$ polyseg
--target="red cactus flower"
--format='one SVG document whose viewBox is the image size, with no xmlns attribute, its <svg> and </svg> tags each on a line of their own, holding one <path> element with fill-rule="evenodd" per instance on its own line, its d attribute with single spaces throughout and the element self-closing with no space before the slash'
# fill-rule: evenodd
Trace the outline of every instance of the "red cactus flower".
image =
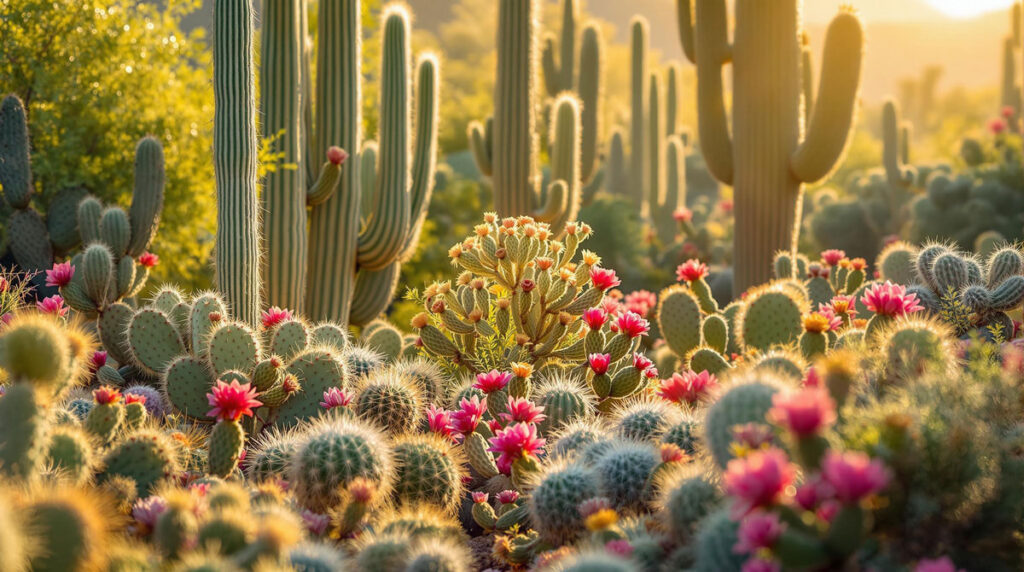
<svg viewBox="0 0 1024 572">
<path fill-rule="evenodd" d="M 768 413 L 768 419 L 774 423 L 789 430 L 799 437 L 807 437 L 818 433 L 835 422 L 836 418 L 836 403 L 824 388 L 805 388 L 797 391 L 776 393 L 773 397 L 773 406 Z"/>
<path fill-rule="evenodd" d="M 148 398 L 144 395 L 136 394 L 132 393 L 128 393 L 123 395 L 125 404 L 138 403 L 144 406 Z"/>
<path fill-rule="evenodd" d="M 249 383 L 239 384 L 237 380 L 232 380 L 230 384 L 218 380 L 211 392 L 207 394 L 208 403 L 213 408 L 207 412 L 207 416 L 214 417 L 222 421 L 237 421 L 243 416 L 253 416 L 253 407 L 259 407 L 263 404 L 256 399 L 257 392 Z"/>
<path fill-rule="evenodd" d="M 329 162 L 335 165 L 342 165 L 350 155 L 343 149 L 336 146 L 332 146 L 328 148 L 326 155 Z"/>
<path fill-rule="evenodd" d="M 518 500 L 519 496 L 518 492 L 514 490 L 505 490 L 498 493 L 498 499 L 499 503 L 504 504 L 510 504 L 514 503 Z"/>
<path fill-rule="evenodd" d="M 139 256 L 138 261 L 139 264 L 146 268 L 152 268 L 159 264 L 159 256 L 153 253 L 145 252 Z"/>
<path fill-rule="evenodd" d="M 292 319 L 294 314 L 289 310 L 280 308 L 276 306 L 274 306 L 263 312 L 261 318 L 262 324 L 265 329 L 271 329 L 284 322 Z"/>
<path fill-rule="evenodd" d="M 484 492 L 472 492 L 471 495 L 472 499 L 475 504 L 483 504 L 488 502 L 488 497 L 489 497 L 488 493 Z"/>
<path fill-rule="evenodd" d="M 510 372 L 500 372 L 496 370 L 491 370 L 490 372 L 478 374 L 473 387 L 479 389 L 487 394 L 504 389 L 513 376 Z"/>
<path fill-rule="evenodd" d="M 738 541 L 733 548 L 733 552 L 739 554 L 750 554 L 762 549 L 771 549 L 786 528 L 786 524 L 780 521 L 777 514 L 768 512 L 756 511 L 745 518 L 741 523 L 738 530 Z"/>
<path fill-rule="evenodd" d="M 678 446 L 672 443 L 661 443 L 659 450 L 660 456 L 663 463 L 670 463 L 681 462 L 685 460 L 687 456 L 685 452 Z"/>
<path fill-rule="evenodd" d="M 511 469 L 514 462 L 522 458 L 535 456 L 545 444 L 545 440 L 537 437 L 537 430 L 535 425 L 526 423 L 516 423 L 499 432 L 489 440 L 491 447 L 487 450 L 499 454 L 496 464 L 500 471 L 505 474 L 511 474 Z"/>
<path fill-rule="evenodd" d="M 894 284 L 887 280 L 884 284 L 876 284 L 867 290 L 861 300 L 866 305 L 868 309 L 876 314 L 895 317 L 916 312 L 924 309 L 919 302 L 916 294 L 907 294 L 905 288 L 901 285 Z"/>
<path fill-rule="evenodd" d="M 639 353 L 634 353 L 633 358 L 633 367 L 641 371 L 645 371 L 653 366 L 653 362 L 643 354 Z"/>
<path fill-rule="evenodd" d="M 67 316 L 70 308 L 66 306 L 63 297 L 59 295 L 53 295 L 36 302 L 36 306 L 39 311 L 45 314 L 52 314 L 62 318 Z"/>
<path fill-rule="evenodd" d="M 592 308 L 584 311 L 582 318 L 587 327 L 592 331 L 600 330 L 603 325 L 607 322 L 608 315 L 602 308 Z"/>
<path fill-rule="evenodd" d="M 621 285 L 621 281 L 618 279 L 615 271 L 611 269 L 604 269 L 596 266 L 590 269 L 590 276 L 593 286 L 602 291 Z"/>
<path fill-rule="evenodd" d="M 95 371 L 107 364 L 108 353 L 105 351 L 94 351 L 90 359 L 90 370 Z"/>
<path fill-rule="evenodd" d="M 318 404 L 323 408 L 328 410 L 340 407 L 347 407 L 351 402 L 352 397 L 346 393 L 343 389 L 336 387 L 332 387 L 323 392 L 322 398 L 323 400 Z"/>
<path fill-rule="evenodd" d="M 1002 118 L 994 118 L 989 121 L 988 126 L 989 131 L 993 134 L 998 136 L 1005 132 L 1008 126 L 1007 122 Z"/>
<path fill-rule="evenodd" d="M 693 212 L 689 209 L 685 207 L 680 207 L 673 212 L 673 216 L 674 220 L 681 223 L 688 222 L 692 221 L 693 216 Z"/>
<path fill-rule="evenodd" d="M 766 508 L 778 503 L 787 487 L 791 485 L 796 475 L 796 468 L 789 460 L 784 452 L 776 448 L 772 448 L 765 450 L 757 450 L 742 458 L 733 459 L 728 462 L 724 479 L 724 486 L 726 493 L 735 498 L 731 513 L 734 519 L 742 518 L 757 508 Z"/>
<path fill-rule="evenodd" d="M 524 398 L 517 398 L 509 397 L 507 403 L 507 409 L 508 413 L 500 413 L 499 416 L 507 423 L 517 422 L 534 423 L 538 423 L 547 418 L 543 413 L 544 407 L 538 406 Z"/>
<path fill-rule="evenodd" d="M 890 477 L 889 471 L 880 459 L 871 459 L 867 454 L 857 451 L 840 453 L 835 451 L 830 451 L 826 455 L 822 465 L 822 476 L 834 489 L 838 499 L 845 504 L 855 504 L 864 498 L 880 491 L 888 484 Z"/>
<path fill-rule="evenodd" d="M 1004 106 L 1001 111 L 1001 116 L 1005 119 L 1010 120 L 1017 114 L 1013 106 Z"/>
<path fill-rule="evenodd" d="M 96 403 L 100 405 L 106 405 L 118 402 L 122 397 L 120 392 L 118 389 L 108 385 L 105 385 L 93 391 L 93 396 Z"/>
<path fill-rule="evenodd" d="M 593 372 L 599 375 L 607 373 L 610 365 L 611 358 L 610 354 L 593 353 L 588 356 L 588 362 Z"/>
<path fill-rule="evenodd" d="M 850 269 L 856 271 L 861 271 L 865 270 L 867 266 L 867 261 L 863 258 L 852 258 L 849 262 Z"/>
<path fill-rule="evenodd" d="M 837 266 L 840 260 L 846 257 L 846 253 L 842 250 L 836 249 L 829 249 L 821 252 L 821 260 L 827 265 L 831 267 Z"/>
<path fill-rule="evenodd" d="M 46 275 L 46 286 L 51 287 L 63 287 L 70 283 L 75 273 L 75 267 L 69 262 L 55 263 L 51 269 L 45 271 Z"/>
<path fill-rule="evenodd" d="M 815 475 L 806 479 L 796 490 L 794 496 L 794 500 L 798 506 L 807 511 L 814 511 L 823 503 L 834 498 L 835 494 L 834 488 L 819 475 Z"/>
<path fill-rule="evenodd" d="M 707 371 L 698 373 L 688 370 L 681 373 L 673 373 L 671 377 L 660 382 L 657 394 L 668 401 L 678 404 L 688 403 L 686 404 L 693 405 L 706 398 L 717 385 L 717 377 Z"/>
<path fill-rule="evenodd" d="M 619 317 L 615 322 L 616 330 L 620 333 L 631 339 L 642 335 L 646 335 L 649 331 L 650 325 L 648 321 L 642 318 L 638 314 L 631 312 L 626 312 Z"/>
<path fill-rule="evenodd" d="M 677 281 L 681 282 L 692 283 L 703 278 L 709 274 L 708 267 L 702 262 L 696 259 L 690 259 L 677 267 L 676 271 Z"/>
</svg>

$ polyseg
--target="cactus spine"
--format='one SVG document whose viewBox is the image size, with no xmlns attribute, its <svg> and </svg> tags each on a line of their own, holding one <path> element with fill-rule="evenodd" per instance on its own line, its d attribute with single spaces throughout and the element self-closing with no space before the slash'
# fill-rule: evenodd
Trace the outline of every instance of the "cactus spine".
<svg viewBox="0 0 1024 572">
<path fill-rule="evenodd" d="M 538 169 L 538 148 L 535 106 L 537 75 L 536 71 L 539 5 L 536 0 L 501 0 L 499 8 L 497 81 L 495 87 L 495 113 L 487 128 L 476 121 L 470 127 L 470 137 L 477 162 L 483 172 L 491 176 L 494 190 L 496 212 L 504 216 L 530 215 L 542 222 L 550 223 L 554 232 L 561 232 L 566 222 L 574 220 L 580 206 L 582 190 L 580 159 L 579 146 L 581 115 L 579 98 L 570 93 L 563 93 L 553 105 L 552 116 L 556 118 L 552 127 L 552 181 L 545 195 L 541 193 Z M 561 166 L 555 155 L 563 159 Z"/>
<path fill-rule="evenodd" d="M 413 253 L 433 188 L 437 132 L 439 62 L 434 55 L 421 56 L 416 70 L 415 143 L 413 139 L 413 94 L 410 17 L 405 9 L 394 5 L 385 11 L 381 89 L 380 145 L 362 141 L 360 0 L 334 0 L 322 3 L 318 21 L 318 53 L 315 118 L 305 37 L 306 7 L 300 0 L 276 0 L 267 3 L 268 23 L 264 46 L 264 92 L 262 102 L 266 136 L 281 134 L 281 148 L 287 161 L 305 166 L 296 171 L 281 170 L 269 176 L 265 196 L 268 303 L 289 308 L 305 308 L 309 317 L 362 325 L 377 317 L 390 303 L 401 262 Z M 364 220 L 360 218 L 363 197 L 372 196 L 373 207 Z M 367 155 L 343 168 L 345 151 Z M 306 206 L 312 206 L 308 240 L 306 234 Z M 378 176 L 374 176 L 371 153 L 376 154 Z"/>
<path fill-rule="evenodd" d="M 237 318 L 250 325 L 258 325 L 261 309 L 260 274 L 259 213 L 257 179 L 257 149 L 252 52 L 253 30 L 251 0 L 218 0 L 215 10 L 214 81 L 215 108 L 214 129 L 214 163 L 218 210 L 218 228 L 215 252 L 216 269 L 215 282 Z"/>
<path fill-rule="evenodd" d="M 824 178 L 843 155 L 852 123 L 860 85 L 863 38 L 860 20 L 851 12 L 844 10 L 832 21 L 825 46 L 820 84 L 809 127 L 805 130 L 802 114 L 800 0 L 771 1 L 739 0 L 736 4 L 736 26 L 734 43 L 728 43 L 726 4 L 724 0 L 677 0 L 681 23 L 691 22 L 681 33 L 685 51 L 697 66 L 699 127 L 702 149 L 710 172 L 721 182 L 734 186 L 736 224 L 734 293 L 739 293 L 771 277 L 770 261 L 776 249 L 795 251 L 797 213 L 801 209 L 803 184 Z M 730 135 L 724 102 L 722 67 L 731 60 L 734 90 L 733 121 L 734 136 Z"/>
</svg>

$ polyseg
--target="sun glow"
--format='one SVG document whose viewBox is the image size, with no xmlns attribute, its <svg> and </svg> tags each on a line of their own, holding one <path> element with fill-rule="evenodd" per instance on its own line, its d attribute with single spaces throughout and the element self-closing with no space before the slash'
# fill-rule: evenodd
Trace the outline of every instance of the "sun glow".
<svg viewBox="0 0 1024 572">
<path fill-rule="evenodd" d="M 925 0 L 931 5 L 949 16 L 956 18 L 969 18 L 981 15 L 985 13 L 1006 8 L 1013 4 L 1013 0 Z"/>
</svg>

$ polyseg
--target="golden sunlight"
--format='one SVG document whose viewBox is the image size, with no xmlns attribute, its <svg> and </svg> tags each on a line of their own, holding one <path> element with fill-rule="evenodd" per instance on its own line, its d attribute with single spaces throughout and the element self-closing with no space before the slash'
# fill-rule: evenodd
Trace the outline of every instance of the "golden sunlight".
<svg viewBox="0 0 1024 572">
<path fill-rule="evenodd" d="M 1012 5 L 1012 0 L 925 0 L 931 5 L 949 16 L 956 18 L 971 18 L 992 11 L 1005 8 Z"/>
</svg>

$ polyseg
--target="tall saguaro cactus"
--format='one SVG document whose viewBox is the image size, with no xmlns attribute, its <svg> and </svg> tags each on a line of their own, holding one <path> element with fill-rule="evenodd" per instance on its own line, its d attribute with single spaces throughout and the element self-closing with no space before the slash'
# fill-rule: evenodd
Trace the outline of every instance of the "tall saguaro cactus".
<svg viewBox="0 0 1024 572">
<path fill-rule="evenodd" d="M 405 8 L 396 5 L 385 8 L 382 52 L 380 144 L 362 139 L 360 0 L 323 0 L 319 12 L 315 107 L 305 31 L 306 9 L 305 0 L 267 0 L 263 60 L 264 88 L 261 102 L 266 136 L 277 136 L 286 161 L 304 166 L 298 170 L 281 170 L 268 176 L 264 197 L 267 291 L 270 304 L 305 310 L 311 317 L 361 325 L 377 317 L 391 302 L 401 262 L 413 254 L 432 191 L 436 158 L 439 97 L 439 61 L 431 54 L 420 56 L 413 85 L 410 16 Z M 344 149 L 359 157 L 342 168 Z M 307 206 L 311 208 L 307 238 Z M 368 209 L 363 203 L 364 197 L 373 202 Z"/>
<path fill-rule="evenodd" d="M 772 277 L 771 262 L 775 250 L 795 250 L 798 230 L 797 217 L 801 205 L 803 184 L 819 180 L 828 175 L 844 154 L 854 118 L 860 86 L 864 30 L 855 13 L 844 8 L 830 24 L 822 60 L 820 84 L 808 127 L 803 124 L 804 96 L 802 88 L 801 0 L 736 0 L 735 39 L 729 44 L 726 0 L 677 0 L 683 49 L 697 66 L 699 131 L 702 149 L 709 170 L 719 181 L 734 186 L 736 227 L 734 290 L 737 294 Z M 732 134 L 729 129 L 723 84 L 723 67 L 731 61 L 733 78 Z"/>
<path fill-rule="evenodd" d="M 496 211 L 503 216 L 531 215 L 539 221 L 549 223 L 555 232 L 560 232 L 565 223 L 575 218 L 580 206 L 582 190 L 579 147 L 581 113 L 579 99 L 569 92 L 564 93 L 553 103 L 552 148 L 552 181 L 545 193 L 541 192 L 538 157 L 537 122 L 536 115 L 539 8 L 538 0 L 500 0 L 498 30 L 498 58 L 494 116 L 485 126 L 475 121 L 470 127 L 470 138 L 473 151 L 481 171 L 492 178 Z"/>
<path fill-rule="evenodd" d="M 915 170 L 907 164 L 909 162 L 910 130 L 909 124 L 901 124 L 898 106 L 894 100 L 888 99 L 883 106 L 882 126 L 883 130 L 883 162 L 888 182 L 892 185 L 902 187 L 911 186 L 916 176 Z"/>
<path fill-rule="evenodd" d="M 258 323 L 261 309 L 259 218 L 257 179 L 257 162 L 258 146 L 254 113 L 253 30 L 251 0 L 217 0 L 214 15 L 214 84 L 215 106 L 214 133 L 214 162 L 218 209 L 217 216 L 218 227 L 215 252 L 215 281 L 237 319 L 251 325 Z"/>
</svg>

